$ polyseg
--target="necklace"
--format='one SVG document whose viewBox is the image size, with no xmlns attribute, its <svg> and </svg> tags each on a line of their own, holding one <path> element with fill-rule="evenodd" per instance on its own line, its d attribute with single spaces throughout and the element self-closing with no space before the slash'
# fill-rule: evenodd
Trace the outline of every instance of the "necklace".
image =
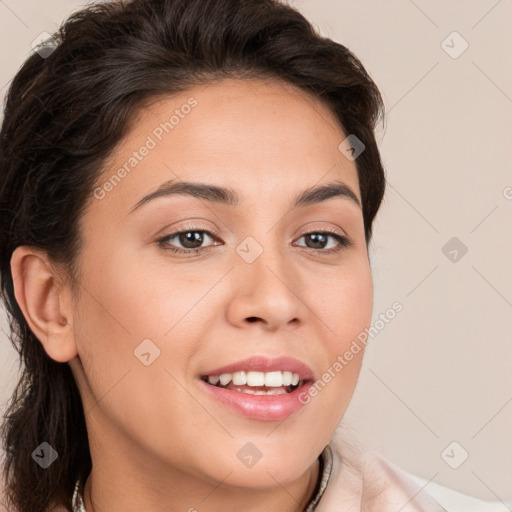
<svg viewBox="0 0 512 512">
<path fill-rule="evenodd" d="M 313 497 L 308 504 L 304 512 L 313 512 L 317 506 L 326 488 L 332 471 L 333 457 L 332 450 L 329 444 L 327 444 L 319 457 L 320 469 L 320 477 L 315 488 Z M 72 501 L 73 512 L 86 512 L 82 496 L 79 489 L 79 481 L 77 481 L 75 485 Z"/>
<path fill-rule="evenodd" d="M 327 486 L 331 474 L 333 462 L 333 457 L 332 450 L 329 444 L 327 444 L 319 457 L 320 469 L 320 477 L 318 481 L 312 498 L 306 508 L 304 512 L 313 512 L 317 506 Z"/>
</svg>

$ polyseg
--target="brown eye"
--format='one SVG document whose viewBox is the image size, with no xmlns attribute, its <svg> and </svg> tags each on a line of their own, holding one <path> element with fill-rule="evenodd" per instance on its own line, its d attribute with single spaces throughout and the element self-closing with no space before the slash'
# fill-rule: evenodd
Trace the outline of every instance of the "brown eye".
<svg viewBox="0 0 512 512">
<path fill-rule="evenodd" d="M 338 252 L 347 247 L 352 246 L 352 242 L 345 236 L 330 232 L 322 231 L 304 233 L 300 238 L 302 238 L 311 242 L 305 246 L 318 252 L 329 253 L 333 253 Z M 325 248 L 330 238 L 336 241 L 333 248 Z"/>
<path fill-rule="evenodd" d="M 213 234 L 206 230 L 192 228 L 190 229 L 177 231 L 159 239 L 157 242 L 166 250 L 177 253 L 197 253 L 212 246 L 210 245 L 205 246 L 203 245 L 209 238 L 213 240 L 216 238 Z"/>
<path fill-rule="evenodd" d="M 201 231 L 189 231 L 185 232 L 182 232 L 177 235 L 179 241 L 185 248 L 192 249 L 198 248 L 202 245 L 204 238 Z"/>
</svg>

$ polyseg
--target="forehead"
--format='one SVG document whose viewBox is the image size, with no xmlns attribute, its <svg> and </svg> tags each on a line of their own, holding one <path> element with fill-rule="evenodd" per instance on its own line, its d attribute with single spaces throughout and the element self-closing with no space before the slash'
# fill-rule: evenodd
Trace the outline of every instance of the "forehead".
<svg viewBox="0 0 512 512">
<path fill-rule="evenodd" d="M 219 82 L 193 87 L 180 93 L 151 99 L 138 112 L 131 124 L 128 133 L 115 150 L 100 179 L 99 186 L 112 182 L 101 207 L 127 213 L 142 196 L 169 180 L 191 180 L 230 187 L 240 192 L 241 202 L 267 199 L 269 202 L 286 201 L 296 193 L 320 183 L 340 180 L 347 184 L 360 200 L 356 166 L 337 148 L 346 136 L 331 110 L 314 96 L 291 85 L 275 81 L 227 79 Z"/>
</svg>

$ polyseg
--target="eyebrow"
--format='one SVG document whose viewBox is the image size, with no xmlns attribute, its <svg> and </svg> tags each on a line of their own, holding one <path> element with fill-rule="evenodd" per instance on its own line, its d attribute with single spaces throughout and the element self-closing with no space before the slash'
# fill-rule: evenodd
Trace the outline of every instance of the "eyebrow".
<svg viewBox="0 0 512 512">
<path fill-rule="evenodd" d="M 170 180 L 160 185 L 158 189 L 141 198 L 130 211 L 130 214 L 141 207 L 154 199 L 176 195 L 186 195 L 216 203 L 234 207 L 240 203 L 240 197 L 235 190 L 230 187 L 221 187 L 216 185 L 181 181 Z M 351 188 L 341 181 L 336 181 L 331 183 L 309 188 L 300 193 L 292 202 L 290 209 L 313 205 L 335 197 L 339 197 L 348 199 L 356 204 L 361 208 L 360 202 L 358 198 Z"/>
</svg>

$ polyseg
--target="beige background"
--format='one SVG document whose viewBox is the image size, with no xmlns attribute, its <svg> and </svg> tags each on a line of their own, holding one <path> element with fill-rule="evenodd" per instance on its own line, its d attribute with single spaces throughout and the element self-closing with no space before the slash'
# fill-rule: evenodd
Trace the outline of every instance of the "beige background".
<svg viewBox="0 0 512 512">
<path fill-rule="evenodd" d="M 509 266 L 512 259 L 511 221 L 512 217 L 512 59 L 511 0 L 441 1 L 413 0 L 371 1 L 299 0 L 291 1 L 326 35 L 348 46 L 364 63 L 383 93 L 388 113 L 386 127 L 378 134 L 389 181 L 386 198 L 377 220 L 371 254 L 375 283 L 375 319 L 398 300 L 404 309 L 370 341 L 359 384 L 344 421 L 366 447 L 378 451 L 406 470 L 489 501 L 512 496 L 512 273 Z M 30 51 L 31 42 L 43 31 L 52 32 L 66 15 L 84 3 L 76 0 L 0 0 L 0 95 L 2 99 L 8 83 Z M 6 337 L 6 322 L 0 342 L 0 406 L 3 411 L 16 377 L 15 353 Z M 451 253 L 452 262 L 441 250 L 453 236 L 467 247 L 466 255 Z M 465 449 L 470 457 L 456 470 L 444 460 L 457 461 Z M 450 57 L 463 48 L 464 40 L 470 45 L 459 57 Z"/>
</svg>

